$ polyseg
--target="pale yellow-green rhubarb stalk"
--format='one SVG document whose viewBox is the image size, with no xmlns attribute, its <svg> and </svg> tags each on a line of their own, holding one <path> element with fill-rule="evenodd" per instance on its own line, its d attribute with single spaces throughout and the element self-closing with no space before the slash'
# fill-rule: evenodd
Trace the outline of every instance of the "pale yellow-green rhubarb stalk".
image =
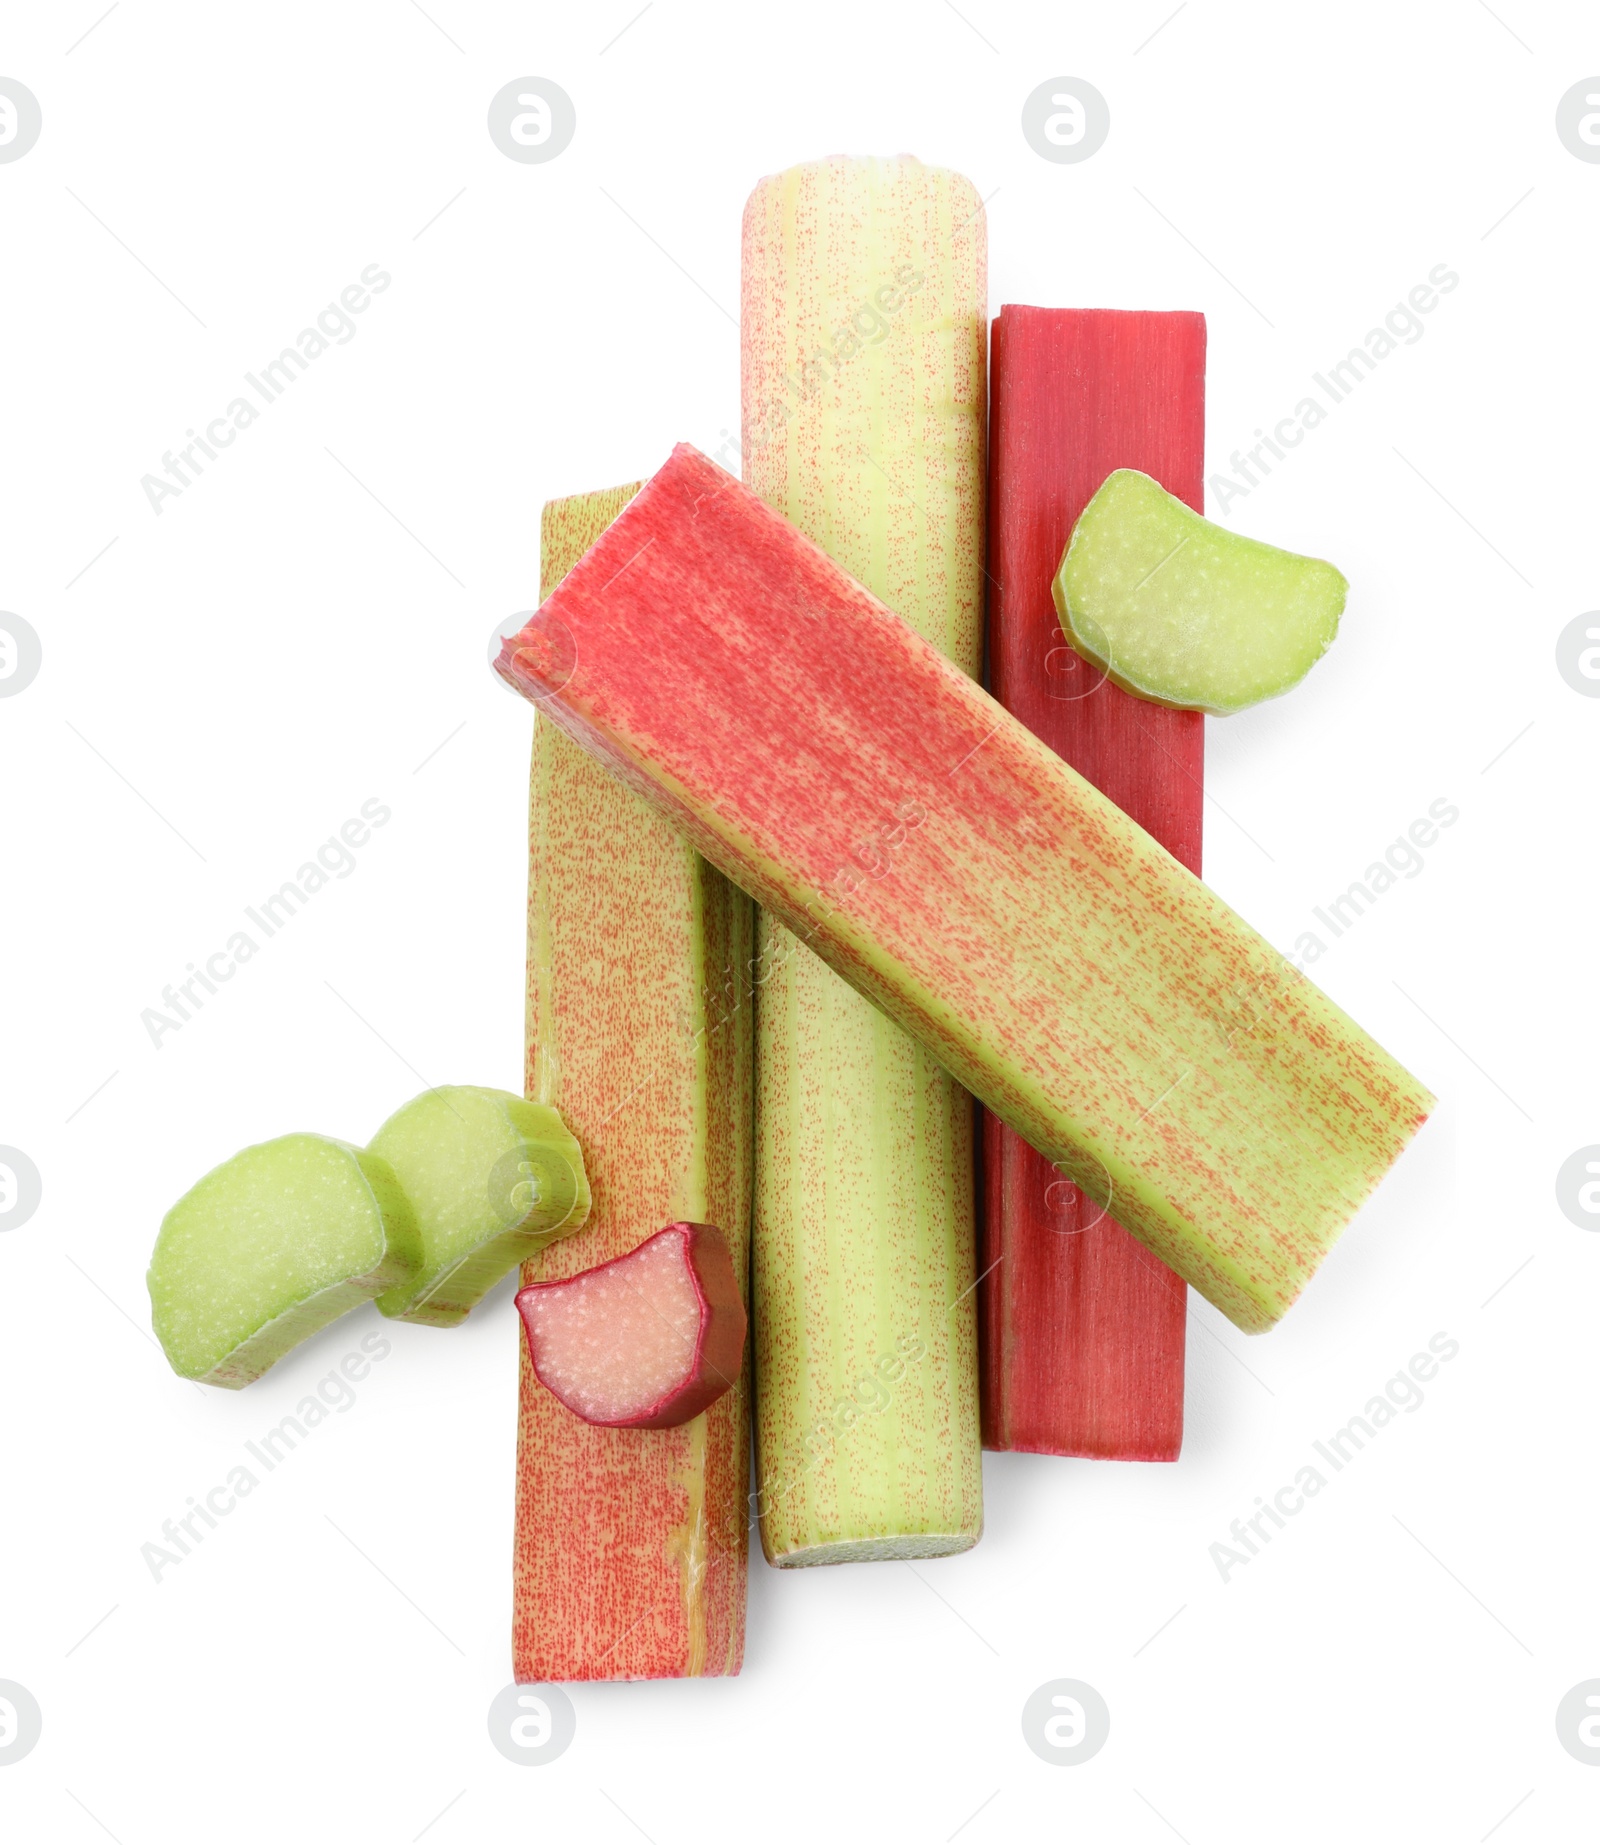
<svg viewBox="0 0 1600 1845">
<path fill-rule="evenodd" d="M 758 1506 L 765 1555 L 778 1566 L 951 1554 L 975 1544 L 982 1526 L 974 1283 L 973 1119 L 971 1098 L 928 1054 L 764 911 L 759 926 L 754 1314 Z M 981 200 L 962 176 L 906 158 L 821 160 L 761 181 L 743 215 L 742 335 L 743 477 L 761 496 L 972 676 L 980 670 L 985 447 L 986 237 Z M 864 876 L 886 875 L 917 810 L 884 790 L 890 820 L 864 819 L 856 854 Z"/>
</svg>

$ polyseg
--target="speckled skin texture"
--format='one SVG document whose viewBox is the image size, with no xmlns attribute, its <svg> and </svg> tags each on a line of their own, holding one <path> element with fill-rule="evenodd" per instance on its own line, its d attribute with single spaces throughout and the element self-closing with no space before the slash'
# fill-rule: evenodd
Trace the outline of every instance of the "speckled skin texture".
<svg viewBox="0 0 1600 1845">
<path fill-rule="evenodd" d="M 1136 699 L 1088 666 L 1065 642 L 1050 584 L 1078 517 L 1111 468 L 1139 466 L 1200 511 L 1203 493 L 1205 324 L 1201 314 L 1046 309 L 1007 305 L 991 328 L 989 671 L 992 690 L 1002 704 L 1197 875 L 1201 868 L 1205 718 Z M 983 1122 L 985 1197 L 979 1297 L 984 1443 L 991 1448 L 1146 1461 L 1177 1459 L 1182 1442 L 1187 1291 L 1182 1281 L 1013 1130 L 985 1111 Z"/>
<path fill-rule="evenodd" d="M 931 1050 L 979 1098 L 1116 1214 L 1126 1227 L 1247 1332 L 1274 1324 L 1429 1111 L 1428 1092 L 1219 898 L 943 656 L 742 485 L 689 446 L 681 444 L 499 657 L 499 668 L 676 825 L 701 851 Z M 855 843 L 899 811 L 904 829 L 881 876 L 860 870 Z"/>
<path fill-rule="evenodd" d="M 972 1099 L 927 1052 L 764 911 L 760 915 L 754 1259 L 757 1505 L 765 1555 L 784 1567 L 886 1555 L 945 1555 L 975 1543 L 983 1525 L 976 1358 L 974 1112 Z M 980 669 L 985 413 L 986 240 L 982 203 L 968 180 L 908 158 L 820 160 L 761 181 L 744 209 L 741 318 L 744 481 L 969 674 Z M 890 846 L 894 821 L 880 834 L 864 824 L 856 862 L 872 867 Z M 917 1341 L 915 1361 L 897 1361 L 899 1339 Z"/>
<path fill-rule="evenodd" d="M 712 1222 L 724 1232 L 742 1291 L 747 1291 L 753 1027 L 735 976 L 754 955 L 752 906 L 673 829 L 567 738 L 541 709 L 536 717 L 531 801 L 527 1098 L 557 1106 L 582 1147 L 594 1203 L 585 1229 L 523 1266 L 523 1284 L 562 1278 L 627 1253 L 672 1220 Z M 518 1681 L 669 1677 L 737 1673 L 742 1662 L 748 1540 L 748 1365 L 733 1388 L 684 1426 L 660 1430 L 590 1427 L 555 1399 L 534 1378 L 518 1325 L 521 1371 L 514 1572 L 513 1661 Z M 541 585 L 548 593 L 634 491 L 626 488 L 549 503 L 543 512 Z"/>
</svg>

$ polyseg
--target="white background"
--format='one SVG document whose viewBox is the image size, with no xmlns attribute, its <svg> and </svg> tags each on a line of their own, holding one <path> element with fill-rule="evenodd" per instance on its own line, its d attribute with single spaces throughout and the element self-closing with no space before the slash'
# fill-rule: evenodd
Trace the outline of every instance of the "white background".
<svg viewBox="0 0 1600 1845">
<path fill-rule="evenodd" d="M 1600 1667 L 1593 1569 L 1596 1240 L 1557 1210 L 1556 1168 L 1600 1133 L 1595 1077 L 1593 767 L 1599 709 L 1556 674 L 1555 635 L 1593 605 L 1599 174 L 1556 139 L 1557 98 L 1600 67 L 1593 9 L 1526 0 L 1182 6 L 924 4 L 540 8 L 451 0 L 236 5 L 53 3 L 10 9 L 0 67 L 39 96 L 44 134 L 0 179 L 4 417 L 0 599 L 43 636 L 40 678 L 0 707 L 5 1002 L 0 1137 L 38 1163 L 45 1202 L 0 1244 L 0 1672 L 40 1701 L 43 1741 L 0 1775 L 0 1830 L 15 1840 L 596 1838 L 1009 1839 L 1559 1839 L 1591 1825 L 1600 1779 L 1558 1745 L 1556 1702 Z M 143 1271 L 162 1211 L 236 1146 L 300 1127 L 360 1138 L 425 1082 L 520 1083 L 526 714 L 484 669 L 490 625 L 536 600 L 539 503 L 650 472 L 679 438 L 714 452 L 737 420 L 738 218 L 758 176 L 820 153 L 908 151 L 966 171 L 990 200 L 991 312 L 1003 303 L 1203 308 L 1210 322 L 1209 468 L 1281 416 L 1439 262 L 1461 286 L 1266 482 L 1226 513 L 1237 528 L 1335 558 L 1354 586 L 1339 645 L 1294 697 L 1209 728 L 1207 877 L 1282 947 L 1440 796 L 1461 818 L 1313 973 L 1442 1097 L 1437 1116 L 1279 1331 L 1255 1341 L 1193 1305 L 1186 1452 L 1173 1468 L 988 1456 L 985 1540 L 958 1560 L 780 1574 L 752 1561 L 747 1668 L 734 1681 L 576 1687 L 577 1738 L 556 1764 L 518 1768 L 490 1748 L 485 1710 L 507 1679 L 516 1327 L 505 1290 L 460 1333 L 389 1327 L 393 1349 L 337 1414 L 157 1584 L 139 1554 L 380 1321 L 366 1309 L 236 1396 L 177 1382 L 148 1336 Z M 139 482 L 373 262 L 394 279 L 339 345 L 157 517 Z M 372 796 L 394 816 L 331 886 L 158 1051 L 139 1017 Z M 1440 1331 L 1461 1350 L 1405 1413 L 1226 1584 L 1207 1552 Z M 1086 77 L 1110 100 L 1111 138 L 1086 164 L 1048 165 L 1022 139 L 1022 99 L 1058 74 Z M 546 166 L 507 161 L 484 130 L 489 97 L 523 74 L 555 79 L 577 104 L 575 141 Z M 1082 1767 L 1047 1766 L 1022 1741 L 1024 1698 L 1057 1677 L 1086 1679 L 1110 1704 L 1110 1743 Z"/>
</svg>

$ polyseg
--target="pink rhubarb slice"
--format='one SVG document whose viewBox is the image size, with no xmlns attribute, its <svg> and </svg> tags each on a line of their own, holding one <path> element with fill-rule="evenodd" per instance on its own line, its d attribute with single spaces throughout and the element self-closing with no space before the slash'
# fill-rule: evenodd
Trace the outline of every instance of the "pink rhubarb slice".
<svg viewBox="0 0 1600 1845">
<path fill-rule="evenodd" d="M 1203 512 L 1205 324 L 1201 314 L 1065 310 L 1005 306 L 991 330 L 989 657 L 993 695 L 1013 714 L 1197 875 L 1201 869 L 1204 715 L 1153 704 L 1119 688 L 1072 650 L 1060 628 L 1050 586 L 1079 515 L 1112 469 L 1136 467 Z M 984 1115 L 985 1214 L 980 1312 L 983 1435 L 986 1447 L 1125 1460 L 1176 1460 L 1182 1440 L 1187 1291 L 1182 1281 L 1012 1129 Z"/>
<path fill-rule="evenodd" d="M 928 1047 L 946 1068 L 1246 1331 L 1270 1328 L 1427 1115 L 1432 1097 L 1404 1069 L 1198 879 L 956 667 L 749 490 L 686 444 L 679 447 L 499 656 L 498 669 L 826 961 Z M 885 840 L 864 871 L 860 841 Z"/>
<path fill-rule="evenodd" d="M 727 1243 L 714 1226 L 677 1222 L 648 1239 L 631 1252 L 566 1279 L 527 1286 L 517 1296 L 533 1368 L 541 1383 L 576 1415 L 593 1425 L 638 1429 L 672 1429 L 692 1419 L 730 1388 L 742 1368 L 747 1316 Z"/>
</svg>

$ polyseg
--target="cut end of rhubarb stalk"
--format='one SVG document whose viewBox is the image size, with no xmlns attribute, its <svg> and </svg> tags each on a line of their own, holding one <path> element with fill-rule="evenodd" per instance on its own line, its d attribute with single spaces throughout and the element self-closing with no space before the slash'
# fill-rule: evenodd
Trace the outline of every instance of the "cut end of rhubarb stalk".
<svg viewBox="0 0 1600 1845">
<path fill-rule="evenodd" d="M 532 1104 L 509 1092 L 473 1086 L 448 1086 L 427 1091 L 406 1104 L 379 1129 L 368 1149 L 389 1164 L 415 1209 L 422 1246 L 421 1268 L 377 1301 L 385 1316 L 439 1326 L 459 1325 L 473 1306 L 512 1268 L 556 1240 L 582 1228 L 590 1209 L 590 1194 L 581 1151 L 554 1108 Z"/>
<path fill-rule="evenodd" d="M 732 1386 L 742 1367 L 747 1317 L 728 1247 L 720 1232 L 708 1224 L 678 1223 L 669 1226 L 626 1255 L 564 1280 L 525 1287 L 517 1296 L 535 1374 L 547 1389 L 584 1421 L 601 1426 L 652 1429 L 672 1428 L 691 1420 Z"/>
<path fill-rule="evenodd" d="M 1057 609 L 1073 645 L 1125 690 L 1162 704 L 1227 716 L 1296 686 L 1334 641 L 1349 585 L 1332 564 L 1281 550 L 1214 525 L 1136 469 L 1118 469 L 1109 475 L 1079 518 L 1053 586 Z"/>
<path fill-rule="evenodd" d="M 415 1273 L 421 1258 L 420 1238 L 410 1203 L 385 1160 L 335 1139 L 301 1132 L 245 1149 L 201 1179 L 167 1214 L 159 1233 L 147 1278 L 154 1329 L 173 1368 L 181 1377 L 238 1389 L 259 1376 L 295 1345 L 356 1305 Z"/>
<path fill-rule="evenodd" d="M 782 1569 L 808 1568 L 856 1562 L 924 1560 L 959 1554 L 973 1548 L 981 1538 L 982 1524 L 980 1513 L 975 1527 L 946 1532 L 922 1532 L 818 1542 L 779 1552 L 766 1552 L 770 1566 Z"/>
</svg>

